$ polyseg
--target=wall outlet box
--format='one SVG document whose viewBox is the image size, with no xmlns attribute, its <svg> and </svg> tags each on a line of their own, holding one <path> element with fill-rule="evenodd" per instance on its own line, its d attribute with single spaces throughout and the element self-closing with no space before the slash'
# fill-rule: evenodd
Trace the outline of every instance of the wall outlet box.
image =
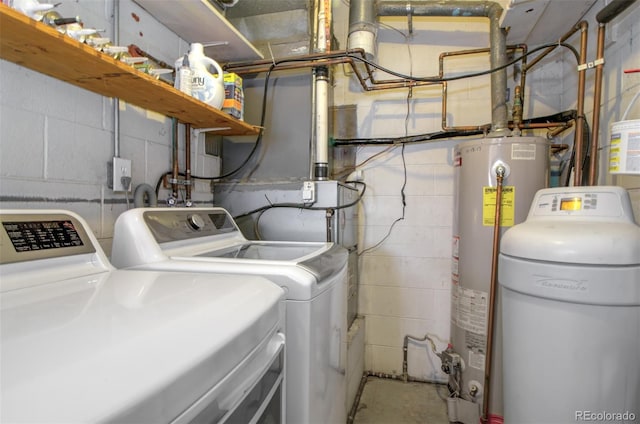
<svg viewBox="0 0 640 424">
<path fill-rule="evenodd" d="M 131 160 L 117 157 L 113 157 L 112 176 L 112 188 L 114 192 L 130 192 L 131 190 L 132 164 Z"/>
<path fill-rule="evenodd" d="M 302 202 L 305 203 L 314 203 L 316 200 L 316 191 L 315 182 L 311 181 L 306 181 L 303 183 L 302 194 Z"/>
</svg>

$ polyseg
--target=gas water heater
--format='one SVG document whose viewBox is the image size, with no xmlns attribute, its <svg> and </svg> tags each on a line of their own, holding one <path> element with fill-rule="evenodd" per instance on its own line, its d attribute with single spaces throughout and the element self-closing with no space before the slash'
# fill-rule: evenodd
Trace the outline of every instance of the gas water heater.
<svg viewBox="0 0 640 424">
<path fill-rule="evenodd" d="M 451 321 L 451 345 L 441 356 L 443 370 L 449 374 L 450 395 L 448 409 L 450 421 L 468 424 L 478 424 L 481 415 L 485 394 L 485 359 L 487 352 L 487 332 L 493 251 L 493 242 L 497 186 L 497 173 L 501 171 L 501 208 L 500 233 L 525 220 L 536 191 L 549 185 L 549 141 L 540 137 L 490 137 L 461 143 L 456 146 L 454 160 L 456 189 L 454 209 L 452 252 Z M 501 322 L 498 297 L 494 315 L 493 352 L 491 366 L 490 404 L 485 412 L 490 423 L 502 423 L 503 409 L 502 393 Z"/>
</svg>

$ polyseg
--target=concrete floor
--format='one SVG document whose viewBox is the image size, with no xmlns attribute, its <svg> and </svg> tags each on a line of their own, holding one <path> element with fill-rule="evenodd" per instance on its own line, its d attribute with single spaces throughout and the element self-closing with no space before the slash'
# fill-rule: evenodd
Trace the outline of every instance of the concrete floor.
<svg viewBox="0 0 640 424">
<path fill-rule="evenodd" d="M 441 399 L 436 390 L 438 390 L 441 396 L 446 396 L 447 390 L 446 386 L 431 384 L 409 382 L 405 383 L 398 380 L 384 379 L 373 377 L 368 377 L 361 396 L 354 419 L 354 424 L 448 424 L 446 408 L 446 403 Z"/>
</svg>

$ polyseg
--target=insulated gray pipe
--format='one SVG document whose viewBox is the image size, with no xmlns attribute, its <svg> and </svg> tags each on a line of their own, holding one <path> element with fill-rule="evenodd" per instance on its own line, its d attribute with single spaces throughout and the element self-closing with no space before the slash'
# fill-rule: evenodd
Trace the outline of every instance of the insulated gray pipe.
<svg viewBox="0 0 640 424">
<path fill-rule="evenodd" d="M 425 1 L 413 1 L 408 2 L 396 1 L 380 1 L 376 2 L 371 0 L 352 0 L 350 8 L 350 33 L 358 29 L 370 30 L 371 25 L 375 25 L 374 16 L 429 16 L 452 17 L 487 17 L 490 22 L 490 65 L 492 69 L 498 68 L 506 63 L 506 33 L 500 26 L 500 19 L 503 9 L 498 3 L 489 1 L 449 1 L 445 2 Z M 495 137 L 506 136 L 510 134 L 508 127 L 508 115 L 506 95 L 507 89 L 507 68 L 491 73 L 492 128 L 490 136 Z"/>
</svg>

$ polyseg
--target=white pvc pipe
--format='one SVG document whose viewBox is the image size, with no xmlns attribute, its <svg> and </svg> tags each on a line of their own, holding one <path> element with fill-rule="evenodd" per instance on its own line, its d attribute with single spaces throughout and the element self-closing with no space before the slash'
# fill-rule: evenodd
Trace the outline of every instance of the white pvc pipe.
<svg viewBox="0 0 640 424">
<path fill-rule="evenodd" d="M 328 83 L 328 79 L 325 77 L 316 78 L 316 114 L 315 118 L 316 138 L 316 163 L 323 164 L 328 164 Z"/>
</svg>

